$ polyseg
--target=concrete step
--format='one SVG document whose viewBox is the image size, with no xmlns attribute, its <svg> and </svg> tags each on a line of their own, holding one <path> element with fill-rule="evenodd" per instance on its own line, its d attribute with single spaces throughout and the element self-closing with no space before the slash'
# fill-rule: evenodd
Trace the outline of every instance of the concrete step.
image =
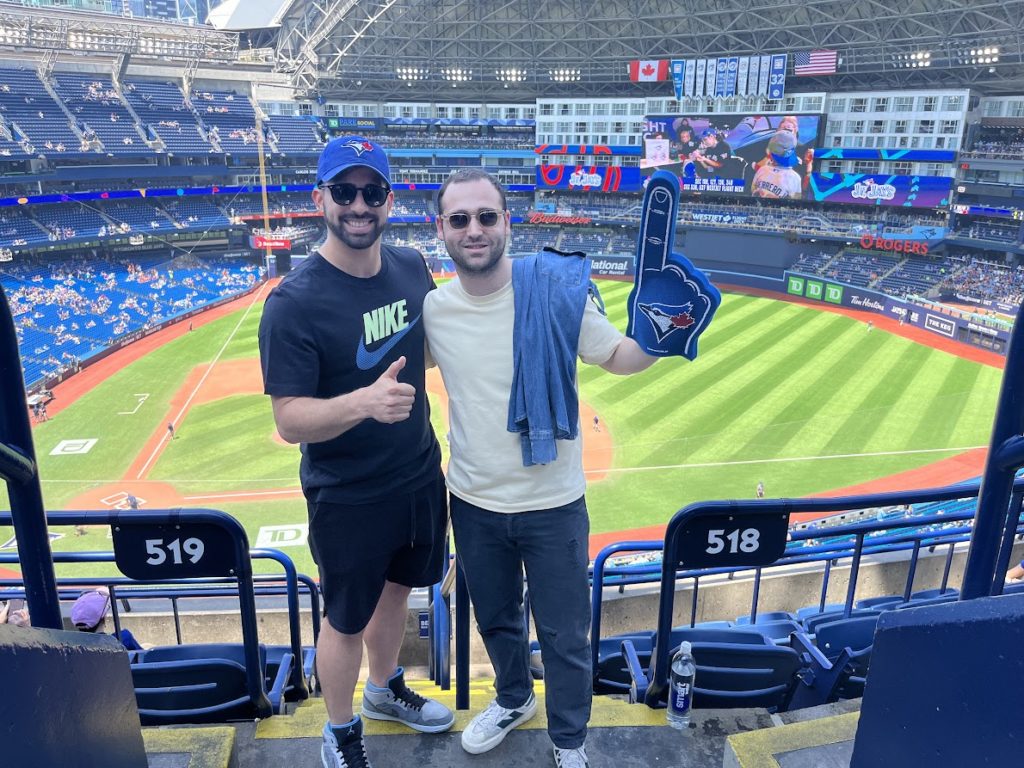
<svg viewBox="0 0 1024 768">
<path fill-rule="evenodd" d="M 720 768 L 790 768 L 847 766 L 858 713 L 835 715 L 857 708 L 855 701 L 779 716 L 760 710 L 695 710 L 688 732 L 675 731 L 665 724 L 665 710 L 655 710 L 617 698 L 602 696 L 594 698 L 586 748 L 593 767 L 638 768 Z M 321 733 L 327 715 L 323 700 L 316 698 L 300 703 L 290 715 L 276 716 L 262 721 L 224 726 L 144 729 L 149 768 L 319 768 Z M 457 712 L 454 729 L 444 734 L 420 734 L 396 723 L 364 720 L 367 750 L 374 768 L 408 768 L 412 766 L 438 766 L 448 768 L 553 768 L 552 745 L 547 735 L 543 682 L 534 684 L 539 706 L 537 717 L 513 732 L 497 747 L 485 755 L 471 755 L 462 750 L 460 734 L 471 718 L 495 698 L 491 680 L 475 680 L 470 685 L 471 709 Z M 409 681 L 418 692 L 454 707 L 454 690 L 443 691 L 430 683 Z M 359 709 L 362 693 L 358 688 L 354 698 L 355 710 Z M 809 718 L 808 722 L 786 723 Z"/>
</svg>

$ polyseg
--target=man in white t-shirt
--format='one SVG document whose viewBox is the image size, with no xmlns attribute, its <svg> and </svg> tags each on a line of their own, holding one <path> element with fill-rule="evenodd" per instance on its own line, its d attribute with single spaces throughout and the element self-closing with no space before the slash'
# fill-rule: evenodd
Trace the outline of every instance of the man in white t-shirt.
<svg viewBox="0 0 1024 768">
<path fill-rule="evenodd" d="M 495 672 L 496 699 L 463 731 L 462 746 L 475 755 L 496 747 L 510 730 L 530 719 L 536 711 L 523 613 L 523 570 L 525 566 L 544 666 L 548 727 L 558 768 L 589 767 L 584 747 L 593 693 L 589 641 L 590 611 L 587 573 L 589 533 L 580 437 L 557 441 L 557 458 L 550 463 L 524 466 L 520 435 L 507 430 L 513 375 L 514 300 L 511 261 L 505 254 L 511 231 L 504 190 L 491 176 L 475 168 L 453 173 L 438 192 L 437 231 L 455 264 L 458 278 L 429 293 L 422 309 L 430 355 L 439 366 L 449 398 L 450 458 L 447 475 L 453 528 L 460 566 L 466 576 L 478 626 Z M 619 375 L 642 371 L 656 361 L 613 326 L 588 297 L 578 339 L 578 357 Z"/>
</svg>

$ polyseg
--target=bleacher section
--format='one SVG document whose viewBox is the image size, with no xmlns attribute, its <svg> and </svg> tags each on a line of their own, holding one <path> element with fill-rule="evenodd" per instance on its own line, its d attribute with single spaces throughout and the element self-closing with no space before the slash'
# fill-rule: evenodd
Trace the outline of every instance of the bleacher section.
<svg viewBox="0 0 1024 768">
<path fill-rule="evenodd" d="M 48 263 L 16 262 L 0 265 L 0 281 L 11 305 L 18 331 L 27 385 L 49 378 L 98 352 L 121 336 L 156 324 L 187 311 L 250 288 L 261 276 L 261 270 L 247 262 L 234 259 L 188 257 L 167 261 L 165 257 L 152 256 L 117 262 L 98 260 Z"/>
<path fill-rule="evenodd" d="M 247 96 L 233 92 L 197 89 L 191 93 L 191 107 L 207 127 L 210 133 L 224 152 L 233 155 L 257 154 L 261 139 L 257 135 L 255 111 Z"/>
<path fill-rule="evenodd" d="M 36 155 L 44 155 L 52 161 L 79 157 L 84 153 L 79 135 L 72 129 L 70 121 L 65 113 L 46 90 L 34 71 L 23 68 L 0 67 L 0 109 L 8 123 L 14 124 L 29 141 Z"/>
<path fill-rule="evenodd" d="M 193 199 L 182 199 L 173 201 L 165 204 L 165 208 L 172 218 L 186 228 L 195 228 L 206 229 L 229 226 L 229 221 L 222 211 L 214 204 L 205 200 Z"/>
<path fill-rule="evenodd" d="M 52 75 L 51 80 L 54 89 L 68 108 L 75 116 L 86 138 L 97 137 L 106 153 L 113 155 L 130 155 L 147 154 L 151 152 L 136 129 L 133 117 L 122 102 L 109 78 L 91 73 L 56 72 Z"/>
<path fill-rule="evenodd" d="M 176 84 L 138 80 L 124 83 L 123 94 L 151 135 L 163 140 L 167 153 L 185 155 L 206 155 L 213 148 L 202 136 L 194 116 L 185 103 L 183 94 Z"/>
<path fill-rule="evenodd" d="M 129 225 L 130 231 L 147 232 L 155 232 L 163 230 L 174 230 L 174 225 L 155 205 L 141 202 L 133 202 L 124 201 L 115 203 L 108 203 L 103 210 L 109 218 L 117 225 Z"/>
<path fill-rule="evenodd" d="M 108 221 L 90 206 L 70 204 L 68 205 L 57 205 L 35 206 L 32 212 L 37 221 L 45 227 L 50 233 L 49 240 L 69 240 L 78 237 L 98 237 L 101 230 L 107 227 Z"/>
<path fill-rule="evenodd" d="M 318 135 L 316 123 L 306 118 L 295 116 L 269 116 L 269 127 L 276 138 L 277 151 L 285 155 L 299 156 L 319 154 L 325 144 Z"/>
</svg>

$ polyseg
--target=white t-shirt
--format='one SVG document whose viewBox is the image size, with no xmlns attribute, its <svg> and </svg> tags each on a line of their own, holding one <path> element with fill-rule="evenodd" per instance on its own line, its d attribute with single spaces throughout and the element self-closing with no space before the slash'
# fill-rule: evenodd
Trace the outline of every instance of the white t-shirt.
<svg viewBox="0 0 1024 768">
<path fill-rule="evenodd" d="M 514 297 L 511 283 L 491 294 L 482 297 L 469 295 L 456 279 L 427 294 L 422 310 L 430 356 L 439 366 L 449 398 L 449 444 L 451 452 L 447 474 L 448 489 L 457 497 L 487 510 L 506 513 L 553 508 L 573 501 L 585 493 L 581 439 L 556 441 L 557 459 L 549 464 L 524 467 L 519 434 L 507 431 L 508 408 L 513 376 Z M 588 299 L 580 334 L 578 354 L 585 363 L 601 364 L 610 358 L 623 335 Z"/>
<path fill-rule="evenodd" d="M 801 178 L 797 172 L 790 168 L 779 167 L 770 163 L 761 167 L 755 174 L 752 185 L 752 195 L 767 198 L 801 198 L 802 187 Z"/>
</svg>

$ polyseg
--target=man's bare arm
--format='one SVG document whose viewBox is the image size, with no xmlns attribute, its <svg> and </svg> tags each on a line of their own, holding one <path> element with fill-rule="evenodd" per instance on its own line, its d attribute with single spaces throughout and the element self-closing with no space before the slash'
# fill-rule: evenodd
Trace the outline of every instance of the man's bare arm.
<svg viewBox="0 0 1024 768">
<path fill-rule="evenodd" d="M 333 439 L 353 428 L 366 419 L 373 419 L 382 423 L 397 423 L 409 417 L 415 397 L 415 389 L 411 384 L 399 382 L 396 377 L 405 365 L 405 358 L 401 357 L 386 370 L 372 385 L 330 398 L 296 397 L 272 397 L 273 412 L 278 432 L 285 441 L 291 443 L 317 443 Z"/>
<path fill-rule="evenodd" d="M 645 353 L 635 341 L 628 337 L 623 337 L 610 358 L 600 365 L 605 370 L 618 375 L 626 375 L 640 372 L 654 364 L 658 358 Z"/>
</svg>

